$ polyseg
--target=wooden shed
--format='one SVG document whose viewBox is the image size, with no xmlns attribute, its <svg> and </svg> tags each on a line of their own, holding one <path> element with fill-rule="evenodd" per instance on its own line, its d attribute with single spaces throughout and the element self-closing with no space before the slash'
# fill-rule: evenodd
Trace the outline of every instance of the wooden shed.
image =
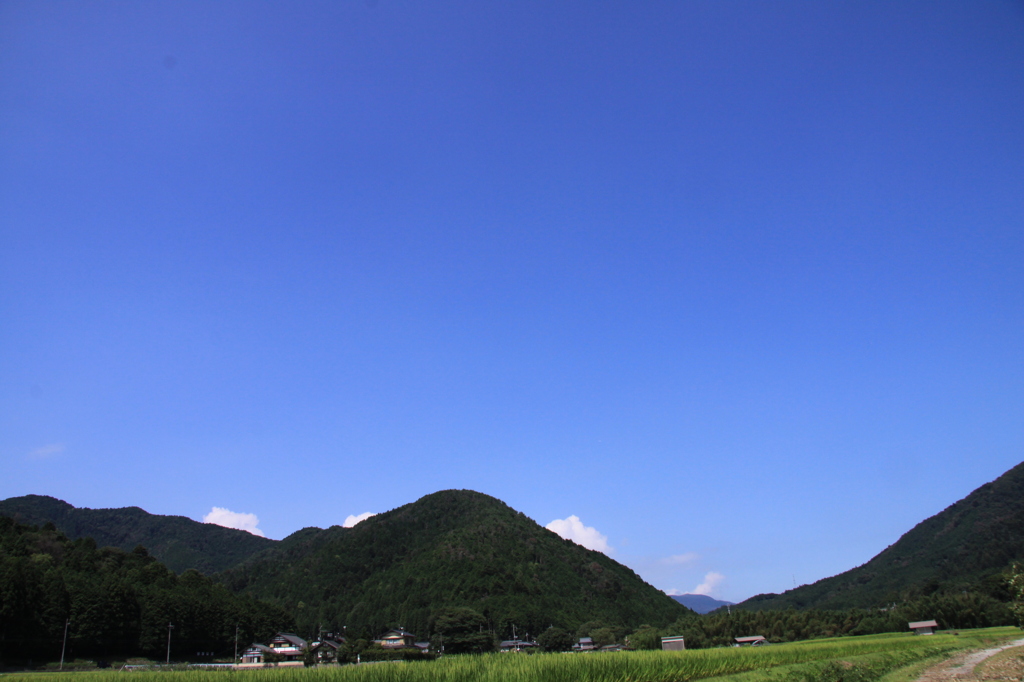
<svg viewBox="0 0 1024 682">
<path fill-rule="evenodd" d="M 939 628 L 937 621 L 933 620 L 913 622 L 908 623 L 909 629 L 913 630 L 915 634 L 924 635 L 930 635 L 934 634 L 934 630 Z"/>
<path fill-rule="evenodd" d="M 670 636 L 661 638 L 661 644 L 662 650 L 668 651 L 685 650 L 685 642 L 683 636 Z"/>
<path fill-rule="evenodd" d="M 735 637 L 736 646 L 754 646 L 766 641 L 765 636 L 747 636 L 745 637 Z"/>
</svg>

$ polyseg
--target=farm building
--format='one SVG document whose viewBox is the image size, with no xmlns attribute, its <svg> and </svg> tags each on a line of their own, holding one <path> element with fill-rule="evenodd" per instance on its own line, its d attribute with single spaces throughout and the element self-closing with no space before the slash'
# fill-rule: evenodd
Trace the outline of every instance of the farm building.
<svg viewBox="0 0 1024 682">
<path fill-rule="evenodd" d="M 745 637 L 735 637 L 736 646 L 755 646 L 768 642 L 764 636 L 747 636 Z"/>
<path fill-rule="evenodd" d="M 913 622 L 908 623 L 908 627 L 916 633 L 914 634 L 925 635 L 929 635 L 934 634 L 934 630 L 939 628 L 937 621 L 933 620 Z"/>
<path fill-rule="evenodd" d="M 661 637 L 661 644 L 662 650 L 670 651 L 679 650 L 685 650 L 685 642 L 683 636 Z"/>
</svg>

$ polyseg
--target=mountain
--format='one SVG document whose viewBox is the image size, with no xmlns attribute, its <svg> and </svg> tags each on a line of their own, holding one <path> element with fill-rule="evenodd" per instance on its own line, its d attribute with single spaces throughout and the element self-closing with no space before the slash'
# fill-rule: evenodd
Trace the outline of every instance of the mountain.
<svg viewBox="0 0 1024 682">
<path fill-rule="evenodd" d="M 682 595 L 672 595 L 672 598 L 688 608 L 700 614 L 705 614 L 715 610 L 724 606 L 732 606 L 732 602 L 718 600 L 706 595 L 696 594 L 684 594 Z"/>
<path fill-rule="evenodd" d="M 1024 560 L 1024 462 L 994 480 L 980 487 L 961 500 L 917 525 L 893 544 L 865 564 L 841 574 L 779 594 L 761 594 L 739 604 L 737 608 L 762 610 L 767 609 L 805 608 L 832 609 L 879 607 L 919 596 L 943 592 L 981 591 L 994 594 L 1003 588 L 999 574 L 1013 562 Z"/>
<path fill-rule="evenodd" d="M 472 491 L 448 490 L 428 495 L 413 503 L 370 518 L 352 528 L 335 527 L 284 539 L 279 547 L 219 576 L 229 587 L 282 606 L 295 614 L 300 631 L 320 626 L 373 633 L 398 625 L 423 636 L 432 613 L 442 607 L 469 607 L 483 614 L 498 635 L 510 634 L 513 623 L 520 633 L 538 634 L 550 625 L 574 629 L 588 620 L 633 627 L 643 624 L 662 626 L 692 612 L 640 578 L 633 571 L 602 554 L 563 539 L 493 497 Z"/>
<path fill-rule="evenodd" d="M 41 526 L 48 522 L 72 539 L 92 537 L 99 546 L 109 546 L 128 551 L 139 545 L 146 547 L 150 554 L 177 574 L 192 567 L 205 574 L 224 570 L 275 545 L 275 541 L 243 531 L 197 522 L 186 517 L 155 515 L 136 507 L 109 509 L 77 508 L 61 500 L 49 496 L 28 495 L 0 501 L 0 515 L 11 517 L 21 523 Z"/>
</svg>

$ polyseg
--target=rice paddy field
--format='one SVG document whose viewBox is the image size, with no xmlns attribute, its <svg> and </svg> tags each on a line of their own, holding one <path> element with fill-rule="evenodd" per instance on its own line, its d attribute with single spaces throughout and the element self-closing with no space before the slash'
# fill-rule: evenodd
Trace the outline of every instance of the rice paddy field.
<svg viewBox="0 0 1024 682">
<path fill-rule="evenodd" d="M 722 682 L 759 682 L 766 680 L 869 682 L 909 666 L 931 660 L 940 660 L 960 650 L 987 647 L 1022 636 L 1018 628 L 994 628 L 923 637 L 906 634 L 838 638 L 759 647 L 708 649 L 677 652 L 648 651 L 576 654 L 492 654 L 476 656 L 451 656 L 430 662 L 395 662 L 312 668 L 270 668 L 243 670 L 175 670 L 119 671 L 113 670 L 67 673 L 16 673 L 1 676 L 8 679 L 39 682 L 59 676 L 85 677 L 81 682 L 126 682 L 126 678 L 140 682 L 682 682 L 713 679 Z"/>
</svg>

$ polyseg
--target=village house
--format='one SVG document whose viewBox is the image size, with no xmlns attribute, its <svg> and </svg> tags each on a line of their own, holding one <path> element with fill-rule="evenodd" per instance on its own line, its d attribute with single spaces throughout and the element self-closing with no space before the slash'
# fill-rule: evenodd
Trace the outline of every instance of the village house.
<svg viewBox="0 0 1024 682">
<path fill-rule="evenodd" d="M 310 643 L 309 649 L 316 664 L 323 664 L 336 663 L 338 660 L 338 653 L 341 647 L 344 642 L 344 638 L 333 639 L 329 638 L 325 638 Z"/>
<path fill-rule="evenodd" d="M 593 651 L 596 647 L 591 637 L 581 637 L 572 647 L 573 651 Z"/>
<path fill-rule="evenodd" d="M 243 652 L 241 666 L 248 667 L 273 663 L 280 665 L 303 665 L 303 654 L 308 645 L 306 640 L 292 633 L 279 633 L 266 645 L 255 643 Z"/>
<path fill-rule="evenodd" d="M 408 632 L 401 628 L 396 628 L 387 632 L 374 642 L 386 649 L 413 649 L 421 651 L 428 651 L 430 644 L 429 642 L 416 642 L 413 634 Z"/>
<path fill-rule="evenodd" d="M 374 641 L 387 649 L 410 648 L 415 647 L 415 636 L 401 628 L 390 630 Z"/>
<path fill-rule="evenodd" d="M 500 642 L 499 648 L 502 652 L 530 650 L 537 648 L 539 645 L 535 642 L 518 639 L 513 639 Z"/>
</svg>

